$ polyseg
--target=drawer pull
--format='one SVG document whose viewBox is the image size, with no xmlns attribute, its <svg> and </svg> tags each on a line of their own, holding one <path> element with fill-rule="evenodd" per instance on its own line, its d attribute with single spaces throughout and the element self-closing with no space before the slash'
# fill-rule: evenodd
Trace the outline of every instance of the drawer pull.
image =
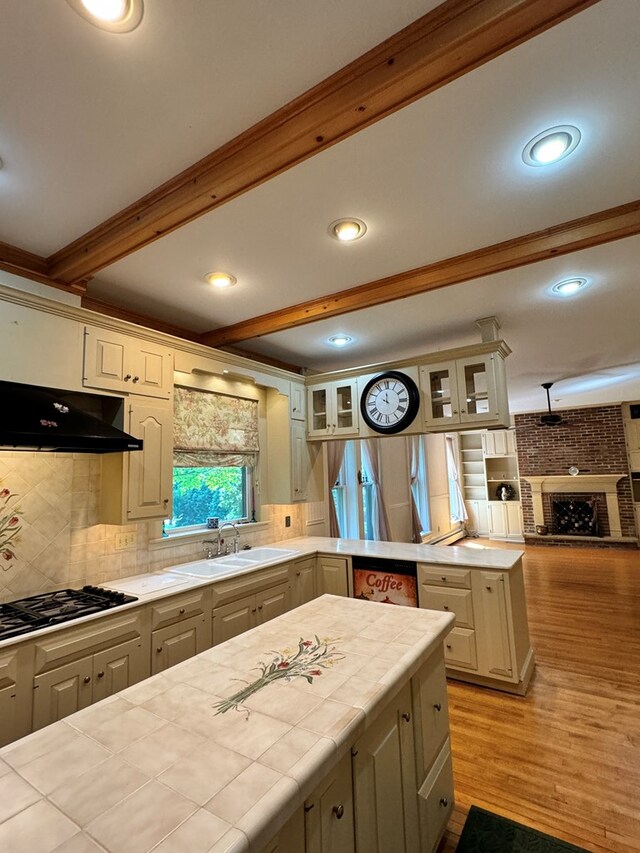
<svg viewBox="0 0 640 853">
<path fill-rule="evenodd" d="M 434 709 L 439 712 L 442 710 L 442 706 L 440 702 L 433 704 Z"/>
<path fill-rule="evenodd" d="M 411 718 L 411 714 L 407 712 L 406 712 L 402 714 L 402 719 L 406 722 L 410 722 Z"/>
<path fill-rule="evenodd" d="M 156 648 L 156 653 L 161 653 L 163 649 L 162 650 L 162 646 L 160 646 Z"/>
<path fill-rule="evenodd" d="M 124 381 L 126 382 L 130 380 L 132 377 L 132 375 L 130 374 L 126 374 L 124 377 Z"/>
<path fill-rule="evenodd" d="M 103 678 L 105 674 L 106 673 L 102 670 L 98 672 L 97 675 L 98 678 Z"/>
<path fill-rule="evenodd" d="M 184 615 L 186 611 L 185 612 L 185 608 L 180 608 L 179 613 L 180 615 Z"/>
<path fill-rule="evenodd" d="M 342 804 L 338 804 L 340 805 L 334 806 L 332 810 L 337 820 L 341 820 L 344 815 L 344 807 Z"/>
<path fill-rule="evenodd" d="M 490 592 L 492 591 L 492 587 L 490 586 L 486 586 L 486 590 Z"/>
<path fill-rule="evenodd" d="M 448 605 L 444 605 L 443 608 L 446 612 L 447 611 L 449 610 L 449 606 Z"/>
<path fill-rule="evenodd" d="M 313 809 L 315 804 L 311 803 L 313 804 L 305 804 L 304 809 L 305 813 L 306 813 L 310 812 Z"/>
<path fill-rule="evenodd" d="M 91 676 L 85 676 L 83 680 L 85 684 L 88 684 L 91 680 Z"/>
<path fill-rule="evenodd" d="M 441 576 L 441 580 L 446 583 L 447 581 L 447 577 L 445 576 Z"/>
<path fill-rule="evenodd" d="M 447 649 L 450 650 L 452 649 L 452 645 L 447 643 L 446 646 Z"/>
<path fill-rule="evenodd" d="M 446 808 L 448 805 L 448 800 L 446 797 L 442 797 L 439 802 L 441 806 Z"/>
</svg>

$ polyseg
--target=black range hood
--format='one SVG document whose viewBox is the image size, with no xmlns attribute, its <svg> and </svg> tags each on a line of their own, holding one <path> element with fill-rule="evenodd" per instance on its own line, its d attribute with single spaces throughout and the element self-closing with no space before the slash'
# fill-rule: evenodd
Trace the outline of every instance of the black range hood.
<svg viewBox="0 0 640 853">
<path fill-rule="evenodd" d="M 142 450 L 143 441 L 122 431 L 116 424 L 121 424 L 124 400 L 120 398 L 65 391 L 11 382 L 0 381 L 0 449 L 100 453 Z"/>
</svg>

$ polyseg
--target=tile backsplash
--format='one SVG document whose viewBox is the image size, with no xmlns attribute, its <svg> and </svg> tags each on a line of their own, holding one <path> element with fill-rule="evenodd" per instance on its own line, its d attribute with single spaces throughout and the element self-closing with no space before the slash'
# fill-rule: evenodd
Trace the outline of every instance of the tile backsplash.
<svg viewBox="0 0 640 853">
<path fill-rule="evenodd" d="M 11 495 L 5 504 L 0 501 L 0 515 L 18 519 L 19 532 L 5 549 L 0 532 L 0 601 L 7 601 L 55 589 L 103 583 L 111 579 L 152 571 L 199 558 L 202 554 L 202 541 L 207 534 L 182 542 L 165 540 L 157 547 L 158 522 L 146 522 L 118 526 L 99 523 L 101 476 L 101 456 L 92 454 L 72 454 L 0 451 L 0 491 L 7 489 Z M 302 505 L 262 507 L 262 519 L 267 525 L 241 527 L 241 544 L 260 545 L 279 540 L 304 535 L 304 514 Z M 116 550 L 116 536 L 123 532 L 135 533 L 135 545 L 122 550 Z M 285 516 L 290 516 L 291 526 L 285 527 Z"/>
</svg>

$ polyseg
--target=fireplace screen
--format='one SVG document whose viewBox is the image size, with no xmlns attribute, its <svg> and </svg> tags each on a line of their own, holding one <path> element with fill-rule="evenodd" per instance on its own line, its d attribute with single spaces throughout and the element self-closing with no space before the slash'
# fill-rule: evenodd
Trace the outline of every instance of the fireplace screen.
<svg viewBox="0 0 640 853">
<path fill-rule="evenodd" d="M 583 499 L 565 499 L 553 498 L 551 503 L 552 509 L 552 530 L 554 534 L 593 536 L 599 536 L 597 501 L 593 498 Z"/>
</svg>

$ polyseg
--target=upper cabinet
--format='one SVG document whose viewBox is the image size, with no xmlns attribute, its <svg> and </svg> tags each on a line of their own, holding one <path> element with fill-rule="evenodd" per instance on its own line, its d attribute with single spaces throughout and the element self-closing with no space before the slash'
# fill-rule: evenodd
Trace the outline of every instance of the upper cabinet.
<svg viewBox="0 0 640 853">
<path fill-rule="evenodd" d="M 484 456 L 489 457 L 516 456 L 516 451 L 515 430 L 495 430 L 481 433 L 481 437 Z"/>
<path fill-rule="evenodd" d="M 291 382 L 289 399 L 290 403 L 290 419 L 298 421 L 305 421 L 306 417 L 306 388 L 304 384 L 295 382 Z"/>
<path fill-rule="evenodd" d="M 358 409 L 357 378 L 345 380 L 339 380 L 308 387 L 308 433 L 310 437 L 336 437 L 358 433 Z"/>
<path fill-rule="evenodd" d="M 508 425 L 509 419 L 503 358 L 499 352 L 489 352 L 423 365 L 420 370 L 423 399 L 423 416 L 426 429 L 458 429 L 462 426 Z"/>
<path fill-rule="evenodd" d="M 136 338 L 132 338 L 114 331 L 86 326 L 85 331 L 83 386 L 166 399 L 170 399 L 173 383 L 173 355 L 167 347 Z"/>
</svg>

